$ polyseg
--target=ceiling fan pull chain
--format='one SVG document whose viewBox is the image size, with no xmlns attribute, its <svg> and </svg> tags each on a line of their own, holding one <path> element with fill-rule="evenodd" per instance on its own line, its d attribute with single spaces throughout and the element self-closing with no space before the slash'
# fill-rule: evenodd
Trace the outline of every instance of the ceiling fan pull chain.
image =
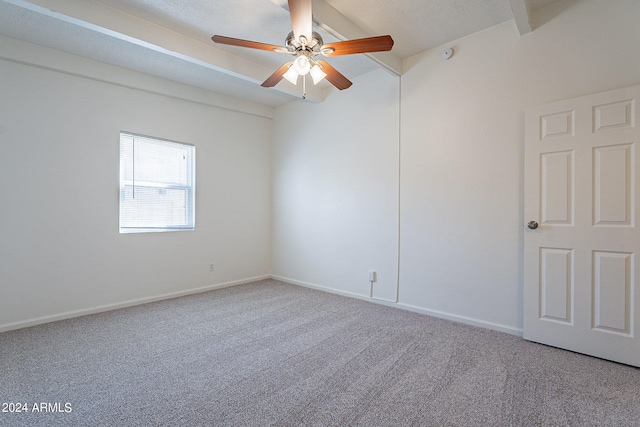
<svg viewBox="0 0 640 427">
<path fill-rule="evenodd" d="M 306 74 L 302 76 L 303 83 L 302 88 L 303 86 L 303 93 L 302 98 L 303 100 L 306 99 Z"/>
</svg>

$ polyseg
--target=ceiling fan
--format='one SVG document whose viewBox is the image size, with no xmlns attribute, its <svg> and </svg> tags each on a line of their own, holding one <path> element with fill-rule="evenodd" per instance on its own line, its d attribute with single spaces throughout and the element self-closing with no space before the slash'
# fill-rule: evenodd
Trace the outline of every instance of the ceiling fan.
<svg viewBox="0 0 640 427">
<path fill-rule="evenodd" d="M 293 31 L 287 36 L 284 46 L 280 46 L 252 41 L 217 35 L 211 37 L 215 43 L 290 54 L 296 58 L 284 64 L 262 83 L 262 87 L 273 87 L 284 78 L 296 85 L 299 76 L 303 76 L 303 86 L 306 74 L 310 74 L 315 85 L 324 78 L 340 90 L 347 89 L 353 83 L 325 61 L 314 58 L 320 54 L 327 57 L 363 53 L 386 51 L 390 51 L 394 43 L 393 39 L 388 35 L 357 39 L 324 44 L 321 36 L 316 32 L 312 30 L 312 0 L 288 0 Z"/>
</svg>

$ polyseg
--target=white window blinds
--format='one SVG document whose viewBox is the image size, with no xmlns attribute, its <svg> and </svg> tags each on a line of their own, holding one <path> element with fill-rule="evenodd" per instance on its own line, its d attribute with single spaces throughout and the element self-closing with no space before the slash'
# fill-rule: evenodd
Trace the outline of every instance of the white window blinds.
<svg viewBox="0 0 640 427">
<path fill-rule="evenodd" d="M 194 230 L 195 168 L 195 146 L 126 133 L 120 133 L 120 233 L 183 230 Z"/>
</svg>

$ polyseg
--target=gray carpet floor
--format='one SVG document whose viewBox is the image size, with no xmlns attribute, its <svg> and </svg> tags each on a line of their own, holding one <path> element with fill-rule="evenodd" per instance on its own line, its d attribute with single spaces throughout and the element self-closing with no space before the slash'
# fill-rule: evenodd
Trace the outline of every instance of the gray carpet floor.
<svg viewBox="0 0 640 427">
<path fill-rule="evenodd" d="M 640 426 L 640 369 L 524 341 L 517 337 L 270 280 L 260 282 L 8 332 L 0 334 L 0 400 L 4 403 L 27 403 L 28 413 L 0 413 L 0 424 L 14 426 L 518 426 Z M 43 403 L 45 411 L 35 413 L 33 409 Z"/>
</svg>

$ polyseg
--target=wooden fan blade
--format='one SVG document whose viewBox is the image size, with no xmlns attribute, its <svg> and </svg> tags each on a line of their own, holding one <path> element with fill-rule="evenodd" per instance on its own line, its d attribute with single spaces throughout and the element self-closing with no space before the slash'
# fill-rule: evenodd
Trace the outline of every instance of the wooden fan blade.
<svg viewBox="0 0 640 427">
<path fill-rule="evenodd" d="M 279 68 L 268 78 L 260 86 L 267 87 L 273 87 L 283 79 L 284 74 L 292 64 L 293 60 L 284 64 Z"/>
<path fill-rule="evenodd" d="M 316 60 L 317 64 L 318 62 L 322 68 L 322 71 L 326 73 L 326 80 L 328 81 L 340 90 L 348 89 L 352 84 L 352 82 L 330 65 L 326 62 L 322 60 Z"/>
<path fill-rule="evenodd" d="M 216 43 L 229 45 L 256 49 L 270 51 L 282 51 L 283 49 L 287 50 L 281 46 L 274 45 L 252 41 L 240 39 L 218 35 L 215 35 L 210 38 Z"/>
<path fill-rule="evenodd" d="M 380 36 L 358 39 L 344 41 L 326 44 L 322 46 L 322 51 L 325 56 L 336 56 L 354 54 L 372 52 L 389 51 L 393 46 L 394 42 L 390 35 L 386 35 L 384 36 Z M 329 50 L 333 49 L 333 52 L 327 52 Z"/>
<path fill-rule="evenodd" d="M 288 4 L 291 17 L 293 31 L 296 40 L 300 41 L 300 36 L 304 36 L 310 42 L 312 38 L 312 0 L 288 0 Z"/>
</svg>

